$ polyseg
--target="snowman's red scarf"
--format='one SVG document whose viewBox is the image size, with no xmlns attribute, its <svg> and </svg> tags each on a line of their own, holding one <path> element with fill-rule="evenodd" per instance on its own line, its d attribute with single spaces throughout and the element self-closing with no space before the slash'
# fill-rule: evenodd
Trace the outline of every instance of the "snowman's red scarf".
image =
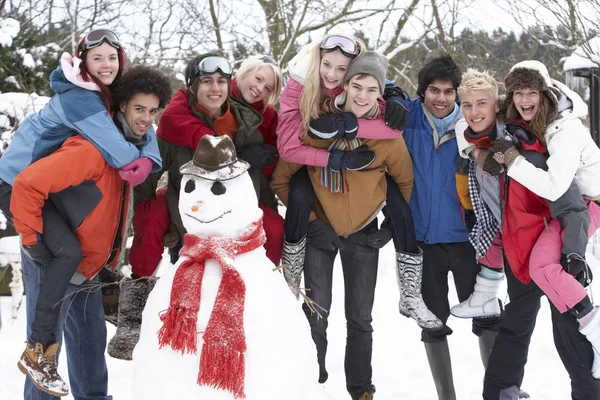
<svg viewBox="0 0 600 400">
<path fill-rule="evenodd" d="M 189 258 L 178 267 L 173 280 L 169 308 L 160 315 L 163 325 L 158 333 L 160 347 L 170 345 L 172 349 L 190 353 L 196 353 L 197 334 L 196 330 L 198 313 L 200 305 L 202 279 L 205 268 L 205 259 L 216 259 L 222 268 L 222 278 L 212 312 L 203 335 L 204 343 L 201 350 L 198 384 L 231 391 L 235 398 L 245 398 L 244 390 L 245 362 L 244 354 L 246 347 L 243 319 L 246 287 L 244 282 L 233 264 L 234 255 L 251 251 L 263 245 L 265 241 L 262 219 L 252 224 L 248 231 L 236 238 L 200 238 L 186 233 L 184 239 L 184 245 L 179 254 Z"/>
</svg>

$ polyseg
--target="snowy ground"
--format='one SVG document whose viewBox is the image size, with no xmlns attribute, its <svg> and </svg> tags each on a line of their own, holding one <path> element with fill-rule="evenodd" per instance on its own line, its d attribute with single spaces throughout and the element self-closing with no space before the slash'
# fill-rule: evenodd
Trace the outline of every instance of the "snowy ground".
<svg viewBox="0 0 600 400">
<path fill-rule="evenodd" d="M 399 316 L 396 306 L 398 295 L 393 267 L 394 263 L 393 247 L 389 244 L 381 251 L 374 315 L 373 381 L 377 388 L 376 399 L 381 400 L 395 400 L 400 399 L 429 400 L 437 398 L 417 326 L 409 319 Z M 530 349 L 530 354 L 523 386 L 532 396 L 533 400 L 570 398 L 569 379 L 553 346 L 549 307 L 544 299 Z M 450 338 L 454 370 L 454 378 L 458 399 L 480 399 L 483 373 L 476 337 L 470 333 L 470 322 L 451 317 L 449 323 L 455 333 Z M 0 337 L 0 399 L 11 400 L 22 398 L 23 375 L 17 370 L 16 363 L 24 347 L 25 333 L 25 316 L 23 306 L 17 320 L 10 320 L 10 298 L 3 296 L 0 300 L 3 321 Z M 327 361 L 330 377 L 325 387 L 337 399 L 349 399 L 344 387 L 343 358 L 345 342 L 345 323 L 343 315 L 343 291 L 341 267 L 337 261 L 334 279 L 334 297 L 330 320 L 329 333 L 330 344 Z M 109 389 L 115 400 L 129 399 L 132 370 L 132 363 L 107 357 L 109 369 Z M 60 359 L 62 376 L 67 377 L 65 357 L 63 353 Z M 108 324 L 109 338 L 114 334 L 116 328 Z"/>
</svg>

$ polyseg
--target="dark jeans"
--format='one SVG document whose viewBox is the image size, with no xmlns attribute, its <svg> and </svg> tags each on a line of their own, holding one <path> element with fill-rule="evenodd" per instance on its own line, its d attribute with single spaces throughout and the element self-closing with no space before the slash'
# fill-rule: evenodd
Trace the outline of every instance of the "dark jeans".
<svg viewBox="0 0 600 400">
<path fill-rule="evenodd" d="M 54 257 L 49 266 L 45 268 L 44 278 L 39 284 L 39 297 L 35 311 L 35 316 L 31 325 L 31 334 L 28 339 L 33 343 L 38 342 L 46 348 L 57 341 L 55 336 L 62 302 L 69 282 L 82 260 L 82 253 L 79 243 L 70 226 L 56 208 L 51 200 L 47 200 L 42 210 L 42 215 L 44 230 L 42 237 L 42 241 Z M 0 181 L 0 208 L 4 214 L 11 218 L 10 206 L 12 187 L 3 181 Z"/>
<path fill-rule="evenodd" d="M 58 212 L 51 201 L 46 201 L 42 211 L 44 231 L 42 238 L 43 243 L 54 256 L 49 266 L 44 268 L 45 272 L 39 286 L 39 295 L 36 307 L 34 320 L 31 327 L 30 343 L 40 342 L 46 348 L 57 341 L 55 333 L 56 331 L 61 308 L 68 285 L 83 257 L 79 242 L 71 229 Z"/>
<path fill-rule="evenodd" d="M 306 236 L 309 228 L 309 218 L 315 193 L 306 167 L 302 167 L 290 180 L 290 189 L 284 227 L 286 242 L 296 243 Z M 413 218 L 411 210 L 391 176 L 386 174 L 387 185 L 386 204 L 382 211 L 389 222 L 395 247 L 397 251 L 413 253 L 417 253 L 417 245 Z"/>
<path fill-rule="evenodd" d="M 423 251 L 423 269 L 422 296 L 429 310 L 433 312 L 445 325 L 450 315 L 450 307 L 448 299 L 448 274 L 452 271 L 459 302 L 465 301 L 472 293 L 480 267 L 475 258 L 475 250 L 469 242 L 456 242 L 458 243 L 419 244 Z M 502 317 L 490 318 L 472 318 L 472 330 L 475 335 L 480 336 L 483 330 L 497 331 Z M 438 331 L 422 331 L 422 342 L 431 343 L 446 340 L 446 336 L 453 332 L 446 324 L 443 329 Z"/>
<path fill-rule="evenodd" d="M 540 299 L 544 292 L 532 281 L 526 285 L 516 279 L 510 267 L 505 269 L 510 301 L 506 306 L 504 318 L 499 327 L 499 332 L 493 347 L 484 379 L 483 397 L 488 400 L 515 399 L 523 379 L 525 365 L 527 361 L 529 345 L 540 306 Z M 557 351 L 571 379 L 572 400 L 600 399 L 600 380 L 594 379 L 591 373 L 591 368 L 594 356 L 591 344 L 578 330 L 578 324 L 574 316 L 569 313 L 562 314 L 550 303 L 552 318 L 554 340 Z"/>
<path fill-rule="evenodd" d="M 372 355 L 372 311 L 378 266 L 378 250 L 367 245 L 364 241 L 364 235 L 353 235 L 342 239 L 342 246 L 339 250 L 344 275 L 345 297 L 345 313 L 347 324 L 347 331 L 345 361 L 344 365 L 347 389 L 353 399 L 358 398 L 365 392 L 374 393 L 375 389 L 371 379 L 372 375 L 371 359 Z M 329 312 L 331 306 L 333 265 L 339 249 L 328 249 L 318 248 L 319 244 L 309 238 L 307 241 L 304 270 L 305 286 L 311 290 L 307 292 L 309 297 Z M 316 345 L 319 365 L 321 370 L 325 370 L 325 357 L 327 350 L 327 339 L 328 313 L 321 312 L 323 318 L 317 318 L 304 303 L 303 308 L 310 324 L 312 338 Z"/>
<path fill-rule="evenodd" d="M 64 342 L 66 346 L 69 380 L 72 395 L 75 400 L 111 400 L 112 396 L 108 396 L 108 373 L 104 354 L 106 346 L 107 333 L 102 304 L 102 298 L 98 276 L 91 282 L 87 280 L 79 286 L 68 284 L 65 296 L 69 296 L 60 306 L 60 314 L 54 335 L 60 341 L 64 333 Z M 27 290 L 26 303 L 27 327 L 27 336 L 30 337 L 35 308 L 40 294 L 40 284 L 45 278 L 47 268 L 40 266 L 21 252 L 23 279 Z M 24 394 L 24 400 L 58 400 L 59 398 L 40 391 L 26 377 L 25 381 Z"/>
</svg>

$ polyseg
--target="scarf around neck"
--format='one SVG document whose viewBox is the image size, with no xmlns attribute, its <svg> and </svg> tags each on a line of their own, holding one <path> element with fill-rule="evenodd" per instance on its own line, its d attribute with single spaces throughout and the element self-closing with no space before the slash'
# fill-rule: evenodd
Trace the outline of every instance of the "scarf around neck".
<svg viewBox="0 0 600 400">
<path fill-rule="evenodd" d="M 332 192 L 337 193 L 345 193 L 345 188 L 343 170 L 334 171 L 327 166 L 321 168 L 321 184 Z M 337 137 L 331 144 L 328 149 L 330 151 L 334 150 L 349 151 L 356 149 L 362 145 L 362 140 L 356 137 L 351 140 L 346 139 L 342 137 Z M 336 97 L 325 102 L 325 106 L 329 113 L 340 114 L 344 114 L 344 108 L 347 98 L 346 92 L 343 92 Z M 379 117 L 381 112 L 377 101 L 374 106 L 366 113 L 358 118 L 375 119 Z"/>
<path fill-rule="evenodd" d="M 115 117 L 116 121 L 117 128 L 121 131 L 125 138 L 128 142 L 133 144 L 138 147 L 144 145 L 146 141 L 144 136 L 139 136 L 134 133 L 125 119 L 124 116 L 120 111 L 116 111 Z"/>
<path fill-rule="evenodd" d="M 467 142 L 473 144 L 477 148 L 481 148 L 485 149 L 492 148 L 493 144 L 497 137 L 497 128 L 495 122 L 490 132 L 486 134 L 484 133 L 476 133 L 468 126 L 464 133 L 464 136 Z"/>
<path fill-rule="evenodd" d="M 216 237 L 202 238 L 189 234 L 184 235 L 184 245 L 180 252 L 181 256 L 189 257 L 178 268 L 173 279 L 169 308 L 161 313 L 160 318 L 163 324 L 158 334 L 160 348 L 168 345 L 174 350 L 183 353 L 197 353 L 197 315 L 200 308 L 202 279 L 207 259 L 215 259 L 222 268 L 222 276 L 217 295 L 206 329 L 202 334 L 203 341 L 197 383 L 232 392 L 236 399 L 245 397 L 244 389 L 246 344 L 243 319 L 244 313 L 246 285 L 234 265 L 235 255 L 249 252 L 263 245 L 266 239 L 261 219 L 251 224 L 248 230 L 236 238 L 224 238 Z"/>
</svg>

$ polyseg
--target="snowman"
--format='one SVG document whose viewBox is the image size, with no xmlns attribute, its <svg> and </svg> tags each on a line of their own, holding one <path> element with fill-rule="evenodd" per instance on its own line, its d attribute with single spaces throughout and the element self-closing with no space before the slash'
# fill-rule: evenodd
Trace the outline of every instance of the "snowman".
<svg viewBox="0 0 600 400">
<path fill-rule="evenodd" d="M 165 271 L 150 294 L 143 313 L 140 339 L 133 353 L 133 375 L 132 390 L 134 399 L 220 400 L 249 399 L 330 399 L 324 388 L 317 383 L 318 371 L 316 352 L 305 316 L 287 287 L 285 281 L 265 254 L 262 216 L 251 180 L 247 172 L 249 164 L 237 158 L 234 145 L 229 137 L 207 136 L 202 137 L 192 160 L 181 168 L 182 177 L 179 206 L 182 220 L 187 232 L 178 263 Z"/>
</svg>

